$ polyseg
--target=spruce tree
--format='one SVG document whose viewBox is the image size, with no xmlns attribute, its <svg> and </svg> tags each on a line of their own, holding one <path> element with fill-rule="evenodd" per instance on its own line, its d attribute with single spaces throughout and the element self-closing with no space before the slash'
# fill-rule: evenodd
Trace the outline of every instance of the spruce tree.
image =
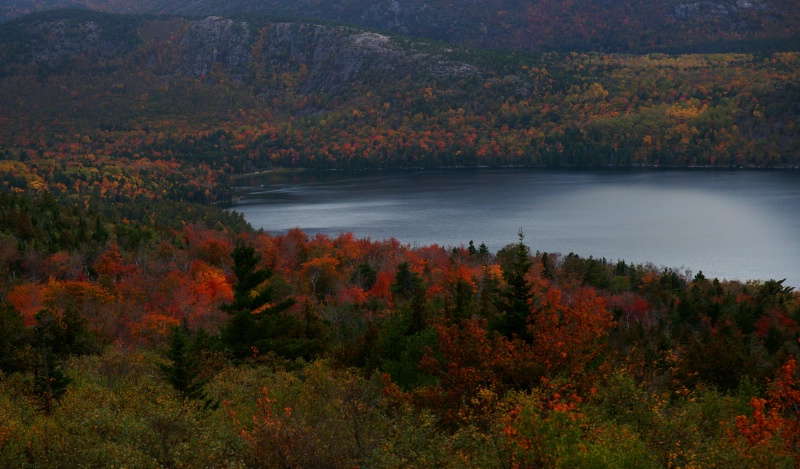
<svg viewBox="0 0 800 469">
<path fill-rule="evenodd" d="M 205 407 L 215 407 L 213 400 L 207 397 L 204 387 L 209 380 L 201 378 L 200 360 L 196 350 L 192 345 L 192 340 L 187 327 L 183 325 L 173 327 L 168 339 L 168 348 L 163 355 L 170 361 L 159 366 L 167 381 L 179 392 L 182 399 L 201 401 Z"/>
<path fill-rule="evenodd" d="M 530 284 L 526 278 L 532 265 L 529 247 L 523 243 L 524 235 L 521 229 L 518 234 L 519 240 L 512 248 L 513 256 L 510 263 L 504 266 L 502 273 L 506 286 L 501 295 L 499 308 L 503 315 L 497 328 L 500 333 L 509 338 L 516 336 L 530 343 L 531 336 L 527 329 L 528 320 L 531 310 L 529 302 L 533 297 Z"/>
<path fill-rule="evenodd" d="M 232 254 L 234 265 L 233 269 L 238 281 L 234 286 L 234 300 L 221 308 L 230 314 L 231 318 L 222 332 L 222 340 L 235 357 L 241 359 L 251 356 L 273 352 L 285 358 L 309 358 L 315 354 L 320 346 L 325 331 L 320 329 L 320 321 L 306 310 L 303 318 L 286 313 L 296 302 L 292 297 L 276 302 L 274 290 L 266 284 L 273 275 L 272 271 L 258 268 L 261 258 L 252 247 L 239 242 Z M 314 331 L 314 337 L 309 337 L 309 331 Z"/>
<path fill-rule="evenodd" d="M 20 314 L 13 306 L 4 303 L 0 305 L 0 371 L 8 373 L 25 370 L 30 364 L 26 358 L 26 352 L 29 347 L 29 336 L 27 328 L 25 327 L 24 320 Z"/>
<path fill-rule="evenodd" d="M 62 371 L 56 351 L 66 351 L 67 341 L 64 337 L 66 336 L 66 326 L 62 325 L 52 312 L 48 310 L 42 310 L 35 316 L 36 322 L 33 328 L 33 343 L 39 360 L 34 369 L 34 391 L 41 404 L 40 409 L 47 415 L 51 414 L 55 403 L 65 394 L 68 385 L 73 381 Z"/>
</svg>

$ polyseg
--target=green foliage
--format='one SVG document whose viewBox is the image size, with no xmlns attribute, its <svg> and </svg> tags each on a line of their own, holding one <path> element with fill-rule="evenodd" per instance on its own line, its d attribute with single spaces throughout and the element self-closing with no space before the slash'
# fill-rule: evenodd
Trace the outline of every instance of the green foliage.
<svg viewBox="0 0 800 469">
<path fill-rule="evenodd" d="M 239 411 L 231 408 L 235 427 L 239 428 L 246 447 L 246 462 L 253 467 L 354 467 L 369 459 L 384 437 L 388 427 L 380 381 L 377 376 L 367 380 L 347 370 L 332 370 L 323 362 L 316 362 L 295 373 L 279 373 L 262 382 L 263 386 L 252 414 L 251 424 L 239 419 Z"/>
<path fill-rule="evenodd" d="M 435 330 L 429 327 L 416 325 L 412 308 L 407 307 L 401 309 L 399 313 L 387 319 L 381 324 L 378 345 L 380 356 L 380 370 L 389 374 L 394 382 L 403 389 L 407 390 L 432 383 L 434 379 L 418 369 L 422 359 L 429 350 L 437 348 L 437 336 Z"/>
<path fill-rule="evenodd" d="M 403 262 L 397 265 L 394 282 L 391 287 L 391 289 L 395 303 L 400 304 L 408 301 L 414 297 L 420 289 L 423 289 L 422 279 L 414 272 L 411 271 L 408 262 Z"/>
<path fill-rule="evenodd" d="M 168 348 L 165 352 L 165 357 L 170 362 L 158 365 L 166 379 L 179 393 L 182 398 L 202 402 L 205 407 L 215 407 L 219 405 L 207 396 L 204 387 L 210 378 L 201 378 L 203 371 L 200 367 L 199 351 L 193 343 L 192 337 L 188 334 L 188 328 L 184 325 L 173 327 L 168 338 Z"/>
<path fill-rule="evenodd" d="M 30 354 L 30 341 L 28 331 L 25 326 L 22 318 L 17 310 L 7 304 L 0 304 L 0 371 L 7 373 L 25 370 L 30 366 L 27 359 Z"/>
<path fill-rule="evenodd" d="M 73 380 L 65 374 L 61 367 L 55 354 L 46 349 L 39 350 L 40 362 L 34 369 L 35 372 L 33 386 L 33 391 L 41 405 L 40 410 L 46 415 L 50 415 L 53 411 L 55 403 L 61 399 L 67 391 L 67 387 Z"/>
<path fill-rule="evenodd" d="M 175 393 L 160 377 L 155 356 L 138 352 L 134 353 L 111 349 L 98 356 L 83 357 L 71 362 L 66 370 L 74 380 L 49 417 L 32 412 L 31 403 L 15 399 L 15 406 L 8 405 L 9 387 L 7 381 L 0 382 L 0 466 L 8 467 L 122 467 L 185 466 L 244 467 L 234 453 L 241 450 L 241 444 L 225 413 L 220 410 L 210 412 L 175 398 Z"/>
<path fill-rule="evenodd" d="M 513 245 L 509 245 L 497 254 L 503 268 L 503 277 L 507 285 L 502 293 L 501 302 L 498 309 L 504 313 L 496 329 L 505 336 L 510 338 L 515 336 L 530 343 L 531 335 L 527 328 L 532 306 L 530 300 L 534 297 L 528 275 L 533 263 L 530 257 L 530 248 L 523 243 L 524 235 L 520 229 L 519 235 L 519 242 Z M 508 257 L 503 264 L 504 257 Z"/>
<path fill-rule="evenodd" d="M 36 323 L 32 331 L 32 337 L 35 347 L 46 349 L 59 356 L 76 355 L 82 355 L 96 353 L 100 350 L 101 342 L 97 336 L 89 329 L 85 317 L 78 311 L 70 306 L 61 315 L 48 309 L 40 311 L 35 317 Z"/>
<path fill-rule="evenodd" d="M 232 315 L 228 323 L 222 331 L 222 340 L 237 359 L 264 354 L 273 353 L 289 359 L 314 357 L 324 348 L 327 327 L 314 311 L 310 304 L 306 304 L 301 316 L 288 311 L 296 302 L 294 297 L 275 302 L 274 292 L 268 282 L 272 275 L 271 271 L 258 268 L 261 257 L 255 253 L 255 249 L 240 242 L 233 251 L 232 256 L 234 263 L 233 270 L 238 280 L 234 287 L 234 298 L 232 303 L 223 306 L 223 310 Z"/>
<path fill-rule="evenodd" d="M 351 276 L 351 282 L 362 287 L 366 291 L 372 288 L 377 281 L 377 271 L 368 263 L 365 262 L 358 265 Z"/>
<path fill-rule="evenodd" d="M 626 427 L 605 423 L 601 426 L 594 426 L 581 412 L 582 406 L 568 400 L 572 399 L 565 396 L 563 400 L 557 396 L 549 397 L 541 396 L 535 392 L 528 396 L 518 396 L 518 405 L 515 416 L 507 430 L 515 444 L 514 458 L 521 467 L 627 467 L 659 467 L 637 434 Z M 553 398 L 558 402 L 547 402 Z"/>
<path fill-rule="evenodd" d="M 273 292 L 269 288 L 259 292 L 254 291 L 272 276 L 272 272 L 268 270 L 257 268 L 262 259 L 252 246 L 245 245 L 243 241 L 239 241 L 231 254 L 233 262 L 233 272 L 237 279 L 237 283 L 233 286 L 234 298 L 232 303 L 225 305 L 222 309 L 230 313 L 235 313 L 243 311 L 252 311 L 260 308 L 272 301 Z"/>
</svg>

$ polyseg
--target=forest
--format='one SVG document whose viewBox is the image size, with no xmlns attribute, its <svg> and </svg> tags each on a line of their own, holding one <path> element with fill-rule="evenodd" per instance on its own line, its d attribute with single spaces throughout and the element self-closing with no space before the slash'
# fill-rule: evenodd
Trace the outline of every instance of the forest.
<svg viewBox="0 0 800 469">
<path fill-rule="evenodd" d="M 4 194 L 0 199 L 3 305 L 0 311 L 0 465 L 8 467 L 672 467 L 796 467 L 798 460 L 800 385 L 797 377 L 800 295 L 781 281 L 725 282 L 653 266 L 533 251 L 520 232 L 519 241 L 491 254 L 485 246 L 411 248 L 393 240 L 371 241 L 347 235 L 310 237 L 296 229 L 281 236 L 200 222 L 168 227 L 153 221 L 119 220 L 76 204 L 65 207 L 46 195 Z"/>
<path fill-rule="evenodd" d="M 689 54 L 592 51 L 492 52 L 335 24 L 261 17 L 131 16 L 62 9 L 0 23 L 0 374 L 0 467 L 491 467 L 798 467 L 800 463 L 800 294 L 781 280 L 723 281 L 647 264 L 540 251 L 525 235 L 494 253 L 477 239 L 465 246 L 409 246 L 393 240 L 256 231 L 237 213 L 225 209 L 236 176 L 255 171 L 493 166 L 652 166 L 786 169 L 800 166 L 798 53 L 787 49 Z"/>
</svg>

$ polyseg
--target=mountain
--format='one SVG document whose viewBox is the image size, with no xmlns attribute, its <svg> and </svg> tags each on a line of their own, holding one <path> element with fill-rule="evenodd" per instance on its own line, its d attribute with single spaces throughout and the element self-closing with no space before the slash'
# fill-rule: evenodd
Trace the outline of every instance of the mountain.
<svg viewBox="0 0 800 469">
<path fill-rule="evenodd" d="M 736 167 L 800 167 L 800 54 L 793 52 L 702 54 L 685 55 L 580 53 L 512 54 L 474 50 L 428 40 L 392 35 L 336 24 L 251 16 L 190 18 L 119 15 L 80 10 L 59 10 L 31 15 L 0 24 L 0 144 L 0 174 L 6 191 L 48 192 L 88 204 L 106 197 L 132 218 L 146 216 L 147 201 L 215 203 L 230 199 L 227 181 L 232 174 L 275 168 L 341 169 L 518 165 L 574 166 L 645 165 Z"/>
<path fill-rule="evenodd" d="M 232 1 L 210 0 L 8 0 L 0 4 L 0 18 L 10 18 L 23 14 L 52 8 L 79 7 L 107 12 L 179 15 L 202 18 L 211 15 L 262 14 L 340 22 L 392 33 L 442 40 L 475 48 L 512 51 L 603 51 L 608 52 L 749 50 L 754 47 L 797 48 L 800 25 L 800 5 L 794 0 L 715 0 L 711 1 L 655 0 L 620 2 L 609 0 L 496 0 L 481 2 L 470 0 L 345 0 L 323 2 L 316 0 L 236 0 Z"/>
</svg>

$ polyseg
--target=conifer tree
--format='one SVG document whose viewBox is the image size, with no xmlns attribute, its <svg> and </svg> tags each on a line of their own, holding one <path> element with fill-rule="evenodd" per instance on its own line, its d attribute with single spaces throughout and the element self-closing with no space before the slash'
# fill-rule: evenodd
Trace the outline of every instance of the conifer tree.
<svg viewBox="0 0 800 469">
<path fill-rule="evenodd" d="M 25 326 L 23 318 L 15 308 L 7 304 L 0 304 L 0 371 L 7 372 L 11 372 L 24 370 L 27 366 L 25 358 L 25 351 L 29 346 L 29 341 L 28 332 Z"/>
<path fill-rule="evenodd" d="M 36 351 L 39 359 L 34 369 L 34 391 L 41 404 L 41 409 L 47 416 L 52 413 L 54 404 L 63 396 L 72 380 L 62 370 L 55 350 L 62 350 L 65 342 L 63 338 L 65 328 L 49 310 L 41 310 L 35 317 L 37 322 L 33 328 L 33 338 Z"/>
<path fill-rule="evenodd" d="M 240 242 L 233 251 L 234 269 L 238 282 L 234 286 L 234 298 L 232 303 L 222 307 L 232 316 L 222 333 L 223 342 L 236 357 L 241 359 L 257 354 L 274 353 L 285 358 L 309 358 L 316 354 L 324 342 L 326 327 L 313 311 L 309 311 L 307 306 L 302 317 L 290 314 L 286 311 L 295 304 L 296 300 L 292 298 L 276 301 L 274 290 L 267 284 L 273 273 L 269 270 L 257 268 L 261 258 L 252 247 Z"/>
<path fill-rule="evenodd" d="M 211 398 L 207 397 L 204 387 L 209 378 L 201 379 L 200 360 L 192 344 L 192 340 L 185 322 L 182 326 L 173 326 L 168 339 L 169 346 L 164 355 L 170 362 L 159 365 L 168 382 L 179 392 L 182 399 L 188 399 L 202 402 L 205 407 L 217 407 Z"/>
<path fill-rule="evenodd" d="M 524 340 L 530 342 L 531 336 L 527 329 L 528 320 L 531 310 L 530 301 L 533 297 L 530 284 L 527 279 L 532 264 L 529 247 L 523 243 L 524 235 L 521 229 L 518 234 L 519 240 L 513 247 L 513 257 L 510 263 L 504 267 L 502 273 L 506 286 L 501 295 L 499 308 L 503 314 L 497 329 L 500 333 L 509 338 L 515 335 Z"/>
</svg>

